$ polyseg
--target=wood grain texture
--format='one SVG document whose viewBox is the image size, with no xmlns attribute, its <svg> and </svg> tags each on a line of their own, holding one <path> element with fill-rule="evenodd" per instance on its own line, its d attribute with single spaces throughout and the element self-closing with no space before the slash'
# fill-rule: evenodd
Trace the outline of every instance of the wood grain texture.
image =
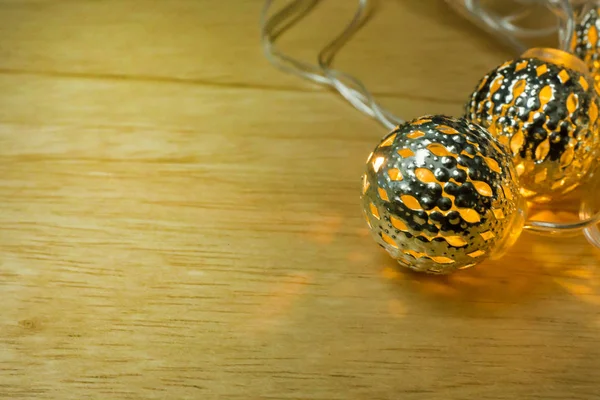
<svg viewBox="0 0 600 400">
<path fill-rule="evenodd" d="M 257 19 L 261 1 L 45 0 L 1 0 L 0 5 L 0 296 L 0 398 L 7 399 L 536 399 L 600 399 L 600 251 L 590 248 L 582 237 L 558 239 L 525 235 L 504 259 L 446 278 L 432 278 L 403 272 L 370 240 L 358 205 L 359 177 L 367 154 L 385 132 L 328 91 L 273 70 L 259 52 Z M 510 55 L 448 11 L 441 1 L 388 1 L 380 1 L 374 18 L 340 54 L 337 65 L 363 78 L 388 106 L 407 118 L 426 113 L 458 113 L 481 74 Z M 280 43 L 291 53 L 309 59 L 352 14 L 354 2 L 327 0 Z"/>
</svg>

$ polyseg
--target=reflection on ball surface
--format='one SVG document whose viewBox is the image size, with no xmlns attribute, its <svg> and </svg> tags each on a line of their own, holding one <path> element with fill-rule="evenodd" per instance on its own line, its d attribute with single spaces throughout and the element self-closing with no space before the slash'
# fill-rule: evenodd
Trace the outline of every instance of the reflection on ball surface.
<svg viewBox="0 0 600 400">
<path fill-rule="evenodd" d="M 588 174 L 593 163 L 598 157 L 600 147 L 599 124 L 598 117 L 600 104 L 592 82 L 586 75 L 565 66 L 535 58 L 523 58 L 505 63 L 485 76 L 473 94 L 467 106 L 467 117 L 486 129 L 500 141 L 512 155 L 523 195 L 533 202 L 547 202 L 552 198 L 569 192 L 578 186 Z M 553 50 L 549 55 L 571 66 L 584 65 L 579 59 L 566 53 Z"/>
<path fill-rule="evenodd" d="M 442 116 L 427 116 L 401 125 L 382 140 L 368 159 L 362 182 L 362 203 L 367 222 L 375 239 L 389 254 L 403 265 L 415 270 L 436 273 L 448 273 L 458 269 L 470 267 L 489 257 L 498 257 L 513 243 L 520 234 L 524 221 L 524 203 L 519 193 L 512 161 L 498 142 L 485 130 L 463 118 L 458 119 Z"/>
</svg>

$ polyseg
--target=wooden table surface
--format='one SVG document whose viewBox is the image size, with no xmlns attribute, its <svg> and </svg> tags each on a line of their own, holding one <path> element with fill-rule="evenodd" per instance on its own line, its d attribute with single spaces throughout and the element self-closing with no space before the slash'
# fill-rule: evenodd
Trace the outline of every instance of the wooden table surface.
<svg viewBox="0 0 600 400">
<path fill-rule="evenodd" d="M 365 158 L 385 132 L 378 124 L 355 111 L 332 92 L 273 69 L 263 57 L 258 42 L 259 0 L 204 1 L 182 0 L 0 0 L 0 352 L 0 399 L 407 399 L 600 399 L 600 254 L 580 236 L 560 239 L 524 235 L 505 258 L 442 279 L 403 272 L 369 237 L 359 206 L 359 180 Z M 341 52 L 335 65 L 362 78 L 385 105 L 406 118 L 429 113 L 458 114 L 477 80 L 512 54 L 449 11 L 442 1 L 380 0 L 374 18 Z M 293 55 L 309 60 L 351 17 L 355 1 L 327 0 L 280 42 Z"/>
</svg>

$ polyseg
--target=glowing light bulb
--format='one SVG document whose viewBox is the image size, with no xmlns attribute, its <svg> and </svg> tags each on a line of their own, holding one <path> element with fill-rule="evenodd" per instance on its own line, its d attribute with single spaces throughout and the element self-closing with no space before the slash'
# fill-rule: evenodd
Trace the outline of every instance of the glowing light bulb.
<svg viewBox="0 0 600 400">
<path fill-rule="evenodd" d="M 580 21 L 576 26 L 575 32 L 571 44 L 571 50 L 574 54 L 585 62 L 596 83 L 600 78 L 600 15 L 598 8 L 592 8 L 582 16 Z"/>
<path fill-rule="evenodd" d="M 382 140 L 368 159 L 362 183 L 362 201 L 363 209 L 374 239 L 399 263 L 414 270 L 435 273 L 446 273 L 476 265 L 488 257 L 497 258 L 516 241 L 524 225 L 525 203 L 519 192 L 512 160 L 497 141 L 485 130 L 463 118 L 458 119 L 442 116 L 427 116 L 401 125 Z"/>
<path fill-rule="evenodd" d="M 587 177 L 594 162 L 600 153 L 599 113 L 600 103 L 592 81 L 589 77 L 587 68 L 581 60 L 569 53 L 554 49 L 530 49 L 519 59 L 506 62 L 485 76 L 472 95 L 467 107 L 467 116 L 474 122 L 489 130 L 512 155 L 519 177 L 521 192 L 528 200 L 540 203 L 573 190 Z"/>
</svg>

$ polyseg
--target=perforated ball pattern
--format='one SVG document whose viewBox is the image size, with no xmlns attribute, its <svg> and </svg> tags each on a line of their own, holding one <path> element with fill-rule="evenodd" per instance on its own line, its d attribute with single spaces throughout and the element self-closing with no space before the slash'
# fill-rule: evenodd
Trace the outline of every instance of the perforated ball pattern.
<svg viewBox="0 0 600 400">
<path fill-rule="evenodd" d="M 517 208 L 518 192 L 511 160 L 498 143 L 486 131 L 463 118 L 458 119 L 442 116 L 427 116 L 402 125 L 385 137 L 368 158 L 362 181 L 362 205 L 368 224 L 375 239 L 390 255 L 404 265 L 415 270 L 436 273 L 447 273 L 474 265 L 491 255 L 505 239 Z"/>
<path fill-rule="evenodd" d="M 571 44 L 571 50 L 574 54 L 585 62 L 594 78 L 597 82 L 600 78 L 600 38 L 599 34 L 600 30 L 600 17 L 598 8 L 592 8 L 584 15 L 579 24 L 577 24 Z"/>
<path fill-rule="evenodd" d="M 565 194 L 578 186 L 589 171 L 591 165 L 598 156 L 600 141 L 598 130 L 598 116 L 599 108 L 598 97 L 591 82 L 578 72 L 534 58 L 526 58 L 507 62 L 484 77 L 472 95 L 467 107 L 467 116 L 473 121 L 487 129 L 502 143 L 513 156 L 523 195 L 533 201 L 545 202 L 557 195 Z"/>
</svg>

